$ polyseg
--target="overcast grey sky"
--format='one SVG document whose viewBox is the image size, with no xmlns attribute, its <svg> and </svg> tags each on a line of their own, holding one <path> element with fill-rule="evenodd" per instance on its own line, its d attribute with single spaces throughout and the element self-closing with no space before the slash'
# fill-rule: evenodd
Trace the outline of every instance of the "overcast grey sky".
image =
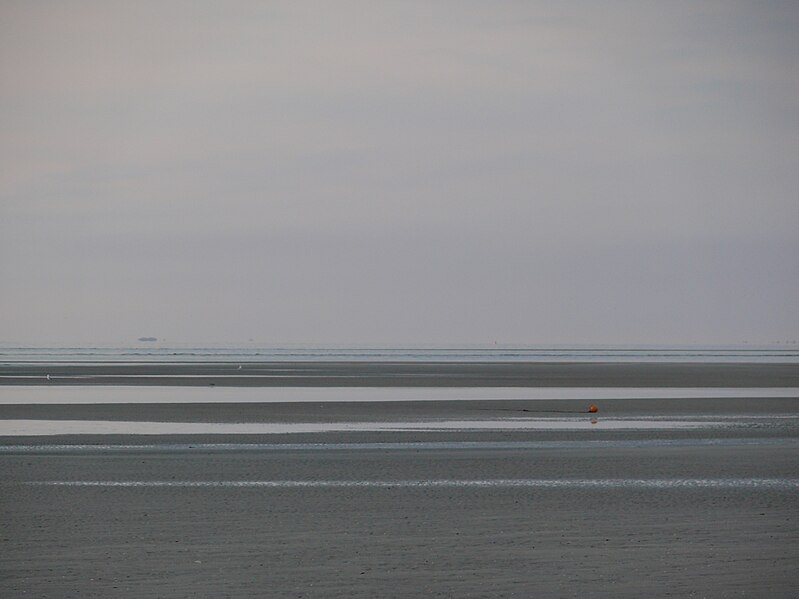
<svg viewBox="0 0 799 599">
<path fill-rule="evenodd" d="M 145 334 L 176 342 L 342 343 L 739 343 L 799 339 L 799 10 L 797 2 L 467 2 L 148 2 L 22 2 L 0 3 L 0 342 L 28 344 L 128 343 Z"/>
</svg>

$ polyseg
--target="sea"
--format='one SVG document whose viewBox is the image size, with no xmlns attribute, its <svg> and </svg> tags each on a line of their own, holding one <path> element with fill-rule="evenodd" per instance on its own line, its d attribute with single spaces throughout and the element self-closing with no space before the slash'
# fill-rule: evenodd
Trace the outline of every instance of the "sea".
<svg viewBox="0 0 799 599">
<path fill-rule="evenodd" d="M 117 362 L 145 363 L 228 362 L 356 361 L 389 362 L 613 362 L 634 363 L 638 362 L 705 363 L 799 363 L 799 343 L 787 343 L 782 345 L 688 346 L 545 346 L 534 345 L 514 346 L 491 345 L 477 346 L 314 346 L 202 345 L 142 343 L 125 346 L 71 347 L 24 347 L 0 346 L 0 363 L 34 362 L 39 363 L 94 363 Z"/>
</svg>

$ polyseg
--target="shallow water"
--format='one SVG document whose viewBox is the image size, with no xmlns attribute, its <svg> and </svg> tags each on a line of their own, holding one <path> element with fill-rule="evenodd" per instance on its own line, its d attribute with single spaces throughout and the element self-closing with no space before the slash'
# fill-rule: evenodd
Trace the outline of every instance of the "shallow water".
<svg viewBox="0 0 799 599">
<path fill-rule="evenodd" d="M 608 387 L 565 387 L 505 388 L 478 387 L 462 388 L 420 388 L 310 387 L 249 387 L 107 386 L 88 385 L 84 386 L 0 386 L 0 404 L 86 404 L 109 403 L 117 404 L 136 403 L 258 403 L 291 402 L 364 402 L 468 400 L 515 400 L 583 399 L 588 400 L 614 399 L 731 398 L 770 398 L 799 397 L 799 388 L 792 387 L 774 388 L 740 388 Z"/>
<path fill-rule="evenodd" d="M 607 362 L 720 362 L 799 363 L 799 345 L 794 344 L 761 346 L 749 345 L 727 346 L 598 346 L 592 347 L 512 346 L 492 345 L 473 347 L 346 347 L 314 346 L 262 347 L 252 344 L 229 346 L 194 346 L 179 344 L 146 343 L 128 347 L 92 347 L 66 348 L 0 347 L 0 362 L 79 363 L 104 362 L 149 362 L 191 363 L 205 361 L 380 361 L 511 362 Z"/>
</svg>

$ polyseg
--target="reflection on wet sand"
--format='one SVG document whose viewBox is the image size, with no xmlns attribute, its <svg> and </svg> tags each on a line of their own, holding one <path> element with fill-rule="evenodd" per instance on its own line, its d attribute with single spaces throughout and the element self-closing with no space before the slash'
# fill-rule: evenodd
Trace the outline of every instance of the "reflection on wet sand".
<svg viewBox="0 0 799 599">
<path fill-rule="evenodd" d="M 515 418 L 399 421 L 383 422 L 286 422 L 238 423 L 118 421 L 86 420 L 44 420 L 22 419 L 0 420 L 0 435 L 6 436 L 135 434 L 140 435 L 211 434 L 243 435 L 248 434 L 280 434 L 346 432 L 387 432 L 532 430 L 664 430 L 701 429 L 736 426 L 736 421 L 726 420 L 637 418 L 600 418 L 593 416 L 566 418 Z"/>
</svg>

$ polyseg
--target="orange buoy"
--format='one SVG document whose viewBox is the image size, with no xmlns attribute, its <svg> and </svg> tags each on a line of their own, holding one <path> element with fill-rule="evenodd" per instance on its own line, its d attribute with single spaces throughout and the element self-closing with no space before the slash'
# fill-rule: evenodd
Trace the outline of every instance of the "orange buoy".
<svg viewBox="0 0 799 599">
<path fill-rule="evenodd" d="M 595 404 L 591 404 L 588 409 L 588 412 L 591 413 L 597 413 L 599 410 L 598 406 Z"/>
</svg>

